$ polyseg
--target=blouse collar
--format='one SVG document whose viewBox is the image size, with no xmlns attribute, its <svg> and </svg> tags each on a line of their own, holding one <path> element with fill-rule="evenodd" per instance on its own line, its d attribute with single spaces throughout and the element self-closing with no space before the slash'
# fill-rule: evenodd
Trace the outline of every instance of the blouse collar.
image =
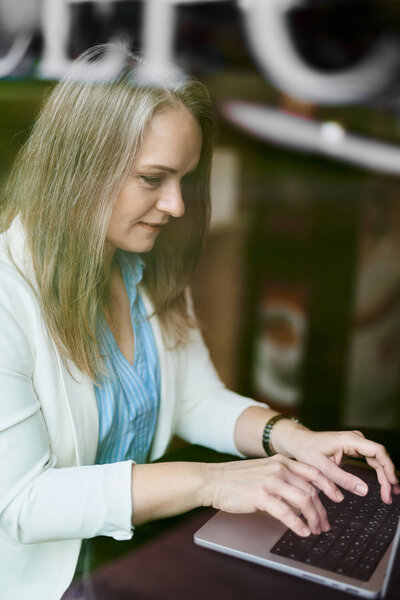
<svg viewBox="0 0 400 600">
<path fill-rule="evenodd" d="M 132 307 L 136 299 L 138 286 L 143 277 L 143 272 L 146 264 L 139 254 L 131 252 L 126 252 L 118 249 L 118 254 L 117 256 L 127 292 Z"/>
</svg>

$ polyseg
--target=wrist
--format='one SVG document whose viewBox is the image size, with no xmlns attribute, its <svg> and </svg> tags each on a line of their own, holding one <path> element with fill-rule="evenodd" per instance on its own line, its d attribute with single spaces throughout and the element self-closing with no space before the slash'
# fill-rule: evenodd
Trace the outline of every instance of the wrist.
<svg viewBox="0 0 400 600">
<path fill-rule="evenodd" d="M 202 463 L 202 469 L 203 483 L 200 488 L 198 498 L 199 506 L 206 507 L 213 506 L 214 499 L 215 493 L 215 473 L 217 468 L 220 463 Z"/>
<path fill-rule="evenodd" d="M 298 433 L 309 430 L 304 425 L 294 418 L 288 417 L 290 418 L 283 418 L 277 421 L 272 427 L 269 438 L 272 453 L 281 454 L 290 458 L 294 458 L 296 453 L 296 448 L 298 445 Z"/>
</svg>

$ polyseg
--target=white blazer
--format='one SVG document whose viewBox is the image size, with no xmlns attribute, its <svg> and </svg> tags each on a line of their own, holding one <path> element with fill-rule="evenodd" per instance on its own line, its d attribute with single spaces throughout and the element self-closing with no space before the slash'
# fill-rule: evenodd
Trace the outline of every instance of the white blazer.
<svg viewBox="0 0 400 600">
<path fill-rule="evenodd" d="M 14 261 L 24 273 L 29 273 L 29 262 L 24 246 L 24 233 L 17 219 L 8 231 L 0 236 L 0 599 L 5 600 L 58 600 L 70 583 L 75 570 L 82 539 L 105 534 L 118 540 L 131 539 L 131 461 L 94 466 L 98 439 L 98 412 L 92 381 L 72 364 L 65 365 L 44 323 L 37 296 L 10 259 L 6 243 L 8 239 Z M 227 390 L 218 378 L 198 330 L 192 332 L 189 343 L 183 348 L 168 350 L 163 340 L 158 319 L 152 316 L 151 323 L 159 356 L 161 373 L 161 397 L 157 425 L 151 451 L 151 460 L 160 457 L 166 450 L 174 433 L 192 443 L 199 443 L 223 452 L 238 454 L 234 441 L 234 428 L 238 416 L 249 406 L 257 403 Z M 141 291 L 150 315 L 152 310 L 148 297 Z"/>
</svg>

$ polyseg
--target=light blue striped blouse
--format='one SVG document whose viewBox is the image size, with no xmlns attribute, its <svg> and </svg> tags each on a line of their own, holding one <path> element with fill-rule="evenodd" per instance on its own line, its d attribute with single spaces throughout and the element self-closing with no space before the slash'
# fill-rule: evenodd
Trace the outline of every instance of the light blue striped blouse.
<svg viewBox="0 0 400 600">
<path fill-rule="evenodd" d="M 138 255 L 118 250 L 118 260 L 130 302 L 131 318 L 135 342 L 133 366 L 126 359 L 120 350 L 110 329 L 104 319 L 99 325 L 99 334 L 109 373 L 106 378 L 95 386 L 95 391 L 99 415 L 99 436 L 96 463 L 101 464 L 130 460 L 141 463 L 146 461 L 154 434 L 159 404 L 160 376 L 158 355 L 151 327 L 147 319 L 144 305 L 137 288 L 143 274 L 144 263 Z"/>
</svg>

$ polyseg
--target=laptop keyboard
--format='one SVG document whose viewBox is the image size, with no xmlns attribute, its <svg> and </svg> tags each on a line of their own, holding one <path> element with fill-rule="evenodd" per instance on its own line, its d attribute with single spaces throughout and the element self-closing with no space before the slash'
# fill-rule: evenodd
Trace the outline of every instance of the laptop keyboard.
<svg viewBox="0 0 400 600">
<path fill-rule="evenodd" d="M 335 503 L 321 493 L 320 498 L 327 512 L 331 528 L 329 532 L 303 538 L 289 530 L 281 537 L 271 550 L 272 553 L 357 579 L 363 581 L 369 580 L 377 565 L 394 537 L 400 513 L 400 496 L 393 496 L 393 503 L 389 505 L 384 504 L 380 497 L 380 489 L 374 473 L 367 472 L 360 475 L 369 486 L 369 494 L 365 497 L 356 496 L 342 489 L 345 499 L 340 503 Z"/>
</svg>

